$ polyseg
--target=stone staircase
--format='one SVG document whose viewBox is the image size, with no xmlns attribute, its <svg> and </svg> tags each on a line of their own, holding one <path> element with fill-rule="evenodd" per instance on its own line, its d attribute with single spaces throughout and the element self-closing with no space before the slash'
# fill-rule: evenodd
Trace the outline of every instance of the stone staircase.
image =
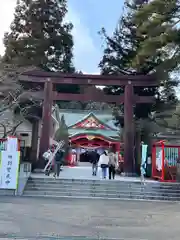
<svg viewBox="0 0 180 240">
<path fill-rule="evenodd" d="M 5 189 L 0 189 L 0 196 L 15 196 L 15 190 Z"/>
<path fill-rule="evenodd" d="M 30 197 L 38 197 L 61 198 L 84 198 L 103 199 L 111 199 L 134 200 L 138 200 L 175 201 L 180 201 L 180 184 L 176 183 L 167 183 L 151 182 L 147 182 L 146 185 L 143 185 L 139 182 L 130 181 L 108 180 L 91 180 L 69 179 L 63 179 L 43 178 L 38 178 L 34 177 L 29 179 L 25 188 L 23 196 Z"/>
</svg>

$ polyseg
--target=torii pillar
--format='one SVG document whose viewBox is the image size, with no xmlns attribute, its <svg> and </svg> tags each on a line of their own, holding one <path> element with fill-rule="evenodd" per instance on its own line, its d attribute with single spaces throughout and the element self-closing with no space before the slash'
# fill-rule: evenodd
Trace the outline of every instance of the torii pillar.
<svg viewBox="0 0 180 240">
<path fill-rule="evenodd" d="M 133 176 L 135 173 L 134 152 L 134 127 L 133 114 L 134 116 L 133 105 L 136 103 L 133 103 L 134 99 L 134 93 L 133 86 L 130 80 L 128 83 L 125 87 L 124 100 L 124 135 L 125 133 L 124 140 L 124 171 L 127 176 Z"/>
<path fill-rule="evenodd" d="M 42 168 L 45 164 L 44 165 L 44 160 L 42 157 L 43 153 L 48 150 L 50 142 L 51 124 L 52 124 L 51 117 L 52 108 L 53 102 L 53 84 L 51 80 L 52 79 L 47 79 L 47 80 L 44 85 L 44 96 L 43 109 L 42 124 L 40 134 L 40 139 L 39 156 L 38 167 Z"/>
</svg>

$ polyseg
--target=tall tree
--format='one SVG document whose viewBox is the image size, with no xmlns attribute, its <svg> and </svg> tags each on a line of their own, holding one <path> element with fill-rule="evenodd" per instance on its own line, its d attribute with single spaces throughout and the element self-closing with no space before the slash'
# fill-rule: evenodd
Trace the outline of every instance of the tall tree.
<svg viewBox="0 0 180 240">
<path fill-rule="evenodd" d="M 4 57 L 3 56 L 4 61 L 8 63 L 17 62 L 22 65 L 33 65 L 44 69 L 50 71 L 73 72 L 75 71 L 72 61 L 73 59 L 73 38 L 71 34 L 71 31 L 73 27 L 72 23 L 65 22 L 64 19 L 67 13 L 67 0 L 17 0 L 17 5 L 15 11 L 14 19 L 10 27 L 10 33 L 5 33 L 4 42 L 6 49 Z"/>
<path fill-rule="evenodd" d="M 149 2 L 153 2 L 155 1 L 143 0 L 126 0 L 125 3 L 123 15 L 121 17 L 112 37 L 107 35 L 105 30 L 103 28 L 102 33 L 105 38 L 106 42 L 106 47 L 104 51 L 104 55 L 100 63 L 101 74 L 150 74 L 157 71 L 158 67 L 159 78 L 159 82 L 164 83 L 164 88 L 150 88 L 136 87 L 134 92 L 139 95 L 156 96 L 156 102 L 155 109 L 162 107 L 162 103 L 174 104 L 176 101 L 174 86 L 177 86 L 177 82 L 173 78 L 173 82 L 170 76 L 170 72 L 172 72 L 172 68 L 167 70 L 168 74 L 159 74 L 165 71 L 163 65 L 165 59 L 167 59 L 167 55 L 163 50 L 162 45 L 155 45 L 152 52 L 148 48 L 149 57 L 145 57 L 143 62 L 138 60 L 137 56 L 142 49 L 142 45 L 149 36 L 147 35 L 150 33 L 144 34 L 140 29 L 140 24 L 138 21 L 139 12 L 149 4 Z M 152 109 L 152 104 L 138 104 L 135 108 L 135 116 L 138 118 L 143 118 L 148 117 L 148 115 Z M 105 91 L 110 93 L 119 94 L 123 92 L 123 88 L 113 87 L 105 88 Z M 144 18 L 146 18 L 146 22 L 150 21 L 144 13 Z M 159 38 L 161 33 L 159 31 Z M 166 46 L 167 44 L 163 45 Z"/>
<path fill-rule="evenodd" d="M 167 104 L 174 102 L 174 89 L 171 87 L 177 86 L 177 75 L 174 73 L 179 72 L 180 62 L 180 30 L 178 24 L 180 21 L 180 9 L 179 0 L 153 0 L 142 6 L 135 14 L 133 20 L 137 27 L 138 25 L 136 34 L 139 36 L 145 36 L 139 47 L 136 55 L 132 63 L 133 67 L 147 65 L 153 59 L 151 58 L 158 59 L 160 56 L 160 60 L 153 70 L 158 77 L 163 88 L 161 90 L 161 97 L 163 101 Z"/>
<path fill-rule="evenodd" d="M 59 123 L 59 126 L 56 132 L 55 133 L 54 137 L 55 141 L 60 142 L 60 141 L 64 141 L 65 143 L 63 149 L 64 147 L 65 152 L 64 161 L 69 151 L 69 137 L 68 128 L 65 122 L 64 115 L 62 115 Z M 57 114 L 60 114 L 60 112 L 57 112 Z M 56 118 L 59 119 L 59 118 L 60 117 Z"/>
<path fill-rule="evenodd" d="M 4 44 L 6 48 L 3 60 L 6 63 L 13 63 L 25 66 L 34 66 L 47 71 L 59 71 L 65 73 L 72 73 L 76 71 L 73 65 L 73 37 L 71 33 L 74 24 L 64 21 L 65 17 L 68 11 L 67 8 L 67 0 L 17 0 L 17 4 L 15 11 L 14 19 L 10 27 L 10 32 L 4 34 Z M 63 84 L 56 86 L 56 90 L 65 93 L 73 93 L 79 92 L 79 85 L 71 85 Z"/>
</svg>

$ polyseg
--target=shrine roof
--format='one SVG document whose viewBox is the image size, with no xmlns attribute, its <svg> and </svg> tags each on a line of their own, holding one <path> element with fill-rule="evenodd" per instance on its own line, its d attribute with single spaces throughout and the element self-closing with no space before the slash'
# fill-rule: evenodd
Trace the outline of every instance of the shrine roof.
<svg viewBox="0 0 180 240">
<path fill-rule="evenodd" d="M 100 129 L 92 130 L 88 129 L 90 130 L 84 129 L 69 129 L 69 133 L 70 137 L 82 134 L 83 136 L 83 134 L 86 135 L 100 135 L 104 137 L 112 140 L 119 139 L 119 136 L 117 131 L 105 131 Z"/>
<path fill-rule="evenodd" d="M 69 129 L 69 130 L 74 129 L 78 129 L 78 131 L 81 129 L 85 130 L 89 129 L 94 130 L 100 129 L 104 132 L 108 130 L 109 131 L 113 131 L 115 135 L 116 135 L 119 130 L 114 124 L 114 123 L 111 112 L 107 111 L 92 111 L 74 111 L 74 113 L 71 109 L 71 112 L 67 110 L 61 110 L 61 111 L 60 115 L 64 115 L 65 121 Z M 89 127 L 85 124 L 90 118 L 92 122 L 93 121 L 97 123 L 95 124 L 99 124 L 99 126 Z M 84 123 L 84 127 L 83 125 Z"/>
</svg>

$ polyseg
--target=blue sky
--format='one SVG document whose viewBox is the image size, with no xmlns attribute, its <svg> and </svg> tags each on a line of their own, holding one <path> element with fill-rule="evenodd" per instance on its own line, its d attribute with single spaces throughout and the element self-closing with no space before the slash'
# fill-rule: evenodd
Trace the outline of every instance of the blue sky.
<svg viewBox="0 0 180 240">
<path fill-rule="evenodd" d="M 107 0 L 68 0 L 68 7 L 69 11 L 66 19 L 72 21 L 74 25 L 73 33 L 75 46 L 74 47 L 74 59 L 75 67 L 79 70 L 81 70 L 85 73 L 98 73 L 99 71 L 97 66 L 102 56 L 102 46 L 103 42 L 101 38 L 98 34 L 98 31 L 104 26 L 110 35 L 113 31 L 122 12 L 123 4 L 124 0 L 115 0 L 111 1 Z M 14 8 L 16 4 L 16 0 L 4 0 L 1 6 L 0 11 L 0 20 L 1 24 L 0 33 L 0 54 L 3 54 L 4 50 L 2 41 L 3 37 L 5 31 L 8 31 L 10 23 L 13 19 Z"/>
<path fill-rule="evenodd" d="M 115 0 L 111 1 L 99 0 L 69 0 L 69 13 L 68 18 L 74 22 L 74 28 L 75 52 L 75 64 L 77 68 L 85 72 L 91 73 L 95 73 L 99 71 L 97 67 L 102 55 L 102 47 L 103 41 L 99 35 L 98 32 L 102 27 L 106 27 L 105 28 L 110 35 L 113 31 L 117 23 L 119 18 L 122 13 L 123 5 L 123 0 Z"/>
</svg>

